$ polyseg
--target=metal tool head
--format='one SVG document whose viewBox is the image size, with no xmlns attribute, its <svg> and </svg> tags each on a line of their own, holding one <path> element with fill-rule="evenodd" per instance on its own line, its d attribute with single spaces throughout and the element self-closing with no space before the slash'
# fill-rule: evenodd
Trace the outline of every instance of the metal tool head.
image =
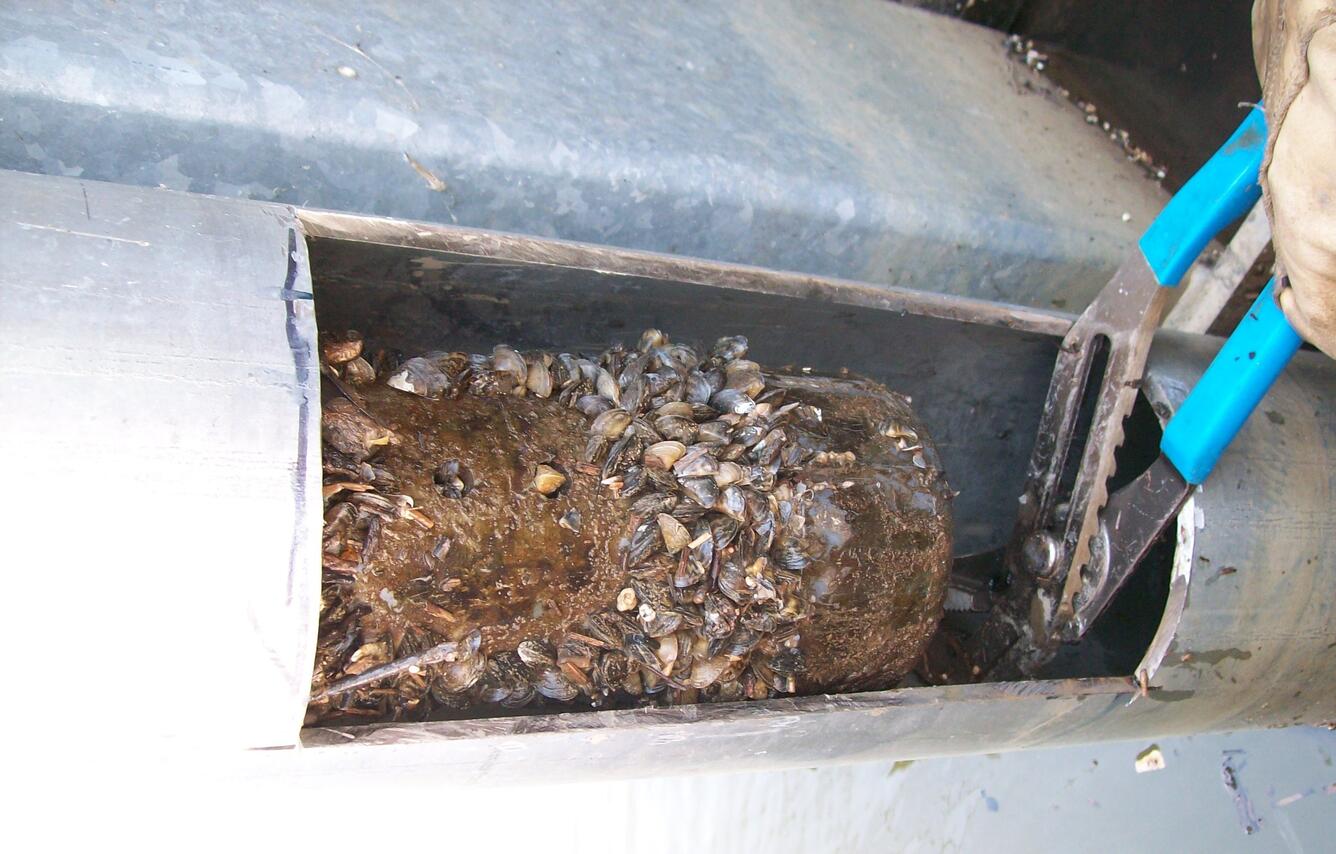
<svg viewBox="0 0 1336 854">
<path fill-rule="evenodd" d="M 1108 498 L 1107 483 L 1114 470 L 1115 454 L 1123 439 L 1123 423 L 1134 404 L 1152 337 L 1163 313 L 1167 294 L 1139 250 L 1129 255 L 1109 283 L 1066 334 L 1056 364 L 1020 504 L 1010 560 L 1054 589 L 1062 585 L 1060 615 L 1069 615 L 1080 571 L 1090 560 L 1090 540 L 1098 528 L 1098 515 Z M 1064 478 L 1072 460 L 1078 424 L 1085 402 L 1093 396 L 1093 414 L 1068 493 Z M 1103 356 L 1101 374 L 1092 375 Z"/>
<path fill-rule="evenodd" d="M 1253 205 L 1259 195 L 1258 174 L 1266 132 L 1262 112 L 1253 109 L 1233 135 L 1168 204 L 1098 296 L 1067 332 L 1057 359 L 1019 507 L 1017 525 L 1004 557 L 1017 582 L 982 634 L 1004 676 L 1011 669 L 1028 674 L 1049 658 L 1060 639 L 1078 639 L 1166 524 L 1188 493 L 1187 481 L 1167 459 L 1155 465 L 1120 493 L 1114 512 L 1103 516 L 1125 421 L 1135 403 L 1152 337 L 1164 311 L 1168 289 L 1176 284 L 1213 236 Z M 1079 454 L 1075 451 L 1079 424 L 1089 412 L 1089 427 Z M 1144 523 L 1129 532 L 1114 530 L 1143 516 Z M 1215 430 L 1227 445 L 1231 430 Z M 1154 507 L 1139 508 L 1136 503 L 1150 501 Z"/>
</svg>

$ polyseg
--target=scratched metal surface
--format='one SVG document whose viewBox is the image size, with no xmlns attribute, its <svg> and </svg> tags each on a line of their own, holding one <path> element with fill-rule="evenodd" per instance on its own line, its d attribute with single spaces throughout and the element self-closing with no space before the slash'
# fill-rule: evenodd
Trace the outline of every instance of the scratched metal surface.
<svg viewBox="0 0 1336 854">
<path fill-rule="evenodd" d="M 289 210 L 138 188 L 0 171 L 0 447 L 5 448 L 6 630 L 31 645 L 10 663 L 11 679 L 33 687 L 77 675 L 79 700 L 42 703 L 30 716 L 32 737 L 15 748 L 64 746 L 59 755 L 76 755 L 71 742 L 99 751 L 167 744 L 215 749 L 292 744 L 309 692 L 319 591 L 320 493 L 318 380 L 314 355 L 315 331 L 304 242 Z"/>
<path fill-rule="evenodd" d="M 275 4 L 228 0 L 156 3 L 80 0 L 59 4 L 6 4 L 0 15 L 0 167 L 579 240 L 1077 311 L 1092 296 L 1163 202 L 1163 194 L 1039 75 L 1008 59 L 999 33 L 877 0 L 655 4 L 652 13 L 591 0 L 556 0 L 544 4 L 369 2 Z"/>
<path fill-rule="evenodd" d="M 1199 729 L 1254 727 L 1303 722 L 1336 721 L 1336 552 L 1336 413 L 1331 397 L 1336 390 L 1336 363 L 1315 352 L 1300 352 L 1259 405 L 1179 523 L 1180 535 L 1168 610 L 1183 609 L 1172 636 L 1162 624 L 1163 661 L 1151 683 L 1160 688 L 1149 695 L 1150 705 L 1190 704 Z M 1156 337 L 1145 388 L 1158 412 L 1170 412 L 1180 404 L 1218 347 L 1219 339 L 1164 331 Z"/>
</svg>

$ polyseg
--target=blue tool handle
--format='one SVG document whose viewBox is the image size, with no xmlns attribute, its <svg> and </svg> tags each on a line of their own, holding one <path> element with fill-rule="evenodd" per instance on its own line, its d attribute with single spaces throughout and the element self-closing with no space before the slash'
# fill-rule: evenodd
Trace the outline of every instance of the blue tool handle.
<svg viewBox="0 0 1336 854">
<path fill-rule="evenodd" d="M 1221 455 L 1300 346 L 1301 339 L 1287 321 L 1275 299 L 1273 279 L 1265 288 L 1167 425 L 1161 441 L 1161 450 L 1190 484 L 1200 484 L 1206 479 Z"/>
<path fill-rule="evenodd" d="M 1160 284 L 1175 287 L 1200 253 L 1220 230 L 1248 211 L 1260 196 L 1258 173 L 1264 152 L 1267 133 L 1264 112 L 1256 106 L 1226 142 L 1174 196 L 1140 239 L 1140 249 Z"/>
</svg>

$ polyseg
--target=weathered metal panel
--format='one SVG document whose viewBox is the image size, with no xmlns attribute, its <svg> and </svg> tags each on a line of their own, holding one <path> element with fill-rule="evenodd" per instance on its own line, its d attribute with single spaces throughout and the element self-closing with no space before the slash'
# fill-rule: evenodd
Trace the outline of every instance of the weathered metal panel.
<svg viewBox="0 0 1336 854">
<path fill-rule="evenodd" d="M 617 4 L 578 0 L 516 5 L 479 0 L 445 3 L 366 2 L 281 4 L 204 0 L 183 4 L 84 1 L 0 9 L 0 167 L 588 241 L 1049 307 L 1059 300 L 1074 311 L 1092 296 L 1163 202 L 1162 192 L 1043 77 L 1008 58 L 1002 34 L 878 0 L 831 2 L 660 3 L 633 15 Z"/>
<path fill-rule="evenodd" d="M 69 679 L 79 685 L 70 702 L 43 702 L 32 707 L 31 728 L 64 742 L 87 738 L 107 749 L 157 743 L 236 748 L 293 744 L 309 692 L 319 591 L 320 495 L 318 374 L 306 247 L 291 210 L 162 191 L 0 172 L 0 446 L 5 452 L 6 632 L 27 645 L 9 664 L 11 684 L 38 687 Z"/>
<path fill-rule="evenodd" d="M 1336 406 L 1336 364 L 1315 352 L 1300 352 L 1266 396 L 1180 519 L 1176 577 L 1188 577 L 1186 586 L 1171 594 L 1170 607 L 1183 610 L 1153 683 L 1162 689 L 1150 693 L 1148 703 L 1175 708 L 1184 707 L 1202 730 L 1336 720 L 1336 564 Z M 1157 338 L 1145 387 L 1158 412 L 1172 411 L 1184 398 L 1218 347 L 1219 339 L 1165 331 Z"/>
</svg>

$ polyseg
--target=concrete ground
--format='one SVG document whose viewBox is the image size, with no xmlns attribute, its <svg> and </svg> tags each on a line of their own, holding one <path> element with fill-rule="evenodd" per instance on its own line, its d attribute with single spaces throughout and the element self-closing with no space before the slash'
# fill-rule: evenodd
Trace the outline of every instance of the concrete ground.
<svg viewBox="0 0 1336 854">
<path fill-rule="evenodd" d="M 1299 727 L 904 762 L 580 783 L 488 787 L 439 784 L 361 786 L 331 780 L 209 781 L 194 770 L 147 763 L 119 769 L 114 780 L 97 785 L 97 797 L 81 796 L 89 777 L 62 778 L 54 789 L 28 774 L 12 798 L 7 834 L 17 839 L 134 839 L 143 850 L 156 850 L 160 841 L 194 850 L 322 851 L 439 850 L 485 854 L 519 851 L 546 854 L 612 852 L 918 852 L 1331 851 L 1336 834 L 1336 731 Z M 1151 747 L 1158 747 L 1164 767 L 1138 774 L 1135 761 Z M 44 791 L 64 792 L 63 797 L 42 797 Z"/>
<path fill-rule="evenodd" d="M 1336 829 L 1336 733 L 1311 727 L 1158 740 L 1165 767 L 1137 774 L 1134 760 L 1154 742 L 1121 742 L 1020 753 L 696 778 L 648 780 L 567 788 L 562 797 L 611 803 L 618 818 L 603 831 L 577 827 L 562 840 L 563 850 L 587 850 L 598 838 L 624 841 L 630 849 L 795 852 L 828 851 L 1318 851 L 1331 850 Z M 1237 790 L 1227 789 L 1222 768 L 1232 768 Z"/>
<path fill-rule="evenodd" d="M 1301 727 L 926 760 L 761 772 L 535 786 L 366 790 L 320 785 L 296 793 L 286 784 L 256 799 L 277 812 L 322 816 L 316 827 L 288 828 L 310 844 L 320 838 L 344 848 L 383 841 L 389 825 L 426 821 L 442 829 L 455 851 L 534 850 L 545 853 L 605 851 L 790 852 L 1083 851 L 1331 851 L 1336 834 L 1336 731 Z M 1164 759 L 1162 769 L 1137 773 L 1136 758 L 1155 745 Z"/>
<path fill-rule="evenodd" d="M 130 768 L 95 799 L 82 799 L 77 822 L 54 800 L 14 812 L 17 827 L 38 827 L 43 839 L 69 835 L 100 841 L 128 832 L 151 849 L 161 839 L 235 850 L 258 843 L 264 851 L 372 851 L 405 847 L 494 854 L 521 850 L 544 854 L 611 852 L 957 852 L 1123 852 L 1128 851 L 1331 852 L 1336 833 L 1336 731 L 1298 727 L 914 761 L 740 773 L 515 786 L 462 786 L 449 783 L 369 786 L 319 779 L 207 783 L 198 774 L 147 767 Z M 1137 773 L 1136 758 L 1155 746 L 1164 760 L 1162 769 Z"/>
</svg>

